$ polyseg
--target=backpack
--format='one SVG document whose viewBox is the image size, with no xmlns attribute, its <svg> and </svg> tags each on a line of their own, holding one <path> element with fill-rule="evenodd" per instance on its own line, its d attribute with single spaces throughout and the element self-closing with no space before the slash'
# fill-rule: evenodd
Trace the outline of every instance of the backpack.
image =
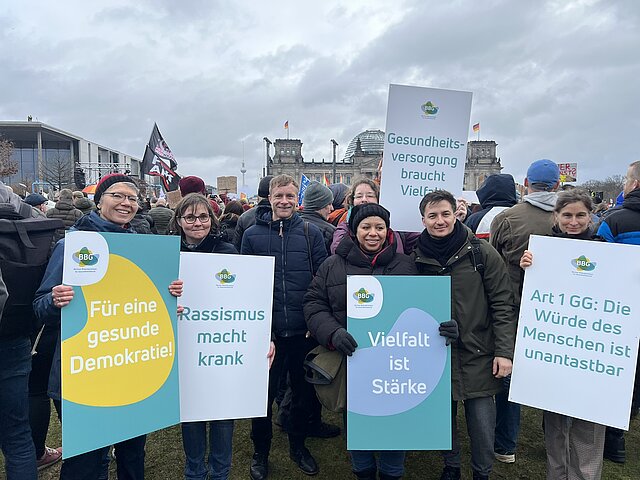
<svg viewBox="0 0 640 480">
<path fill-rule="evenodd" d="M 50 254 L 56 229 L 65 227 L 60 219 L 31 218 L 31 206 L 22 203 L 19 213 L 5 205 L 0 208 L 0 268 L 9 295 L 0 319 L 0 338 L 10 338 L 24 336 L 29 336 L 39 328 L 39 323 L 34 313 L 32 305 L 35 295 L 44 275 Z"/>
</svg>

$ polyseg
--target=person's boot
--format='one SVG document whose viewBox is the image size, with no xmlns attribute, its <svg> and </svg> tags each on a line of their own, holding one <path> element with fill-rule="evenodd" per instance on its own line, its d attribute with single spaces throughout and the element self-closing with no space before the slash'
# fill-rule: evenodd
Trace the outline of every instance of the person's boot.
<svg viewBox="0 0 640 480">
<path fill-rule="evenodd" d="M 314 424 L 308 424 L 307 435 L 308 437 L 321 438 L 331 438 L 339 436 L 341 432 L 341 430 L 339 426 L 326 423 L 321 421 L 321 422 Z"/>
<path fill-rule="evenodd" d="M 622 464 L 626 462 L 626 454 L 624 432 L 625 431 L 607 426 L 606 430 L 603 457 L 613 462 Z"/>
<path fill-rule="evenodd" d="M 484 475 L 474 471 L 473 474 L 473 480 L 489 480 L 489 475 Z"/>
<path fill-rule="evenodd" d="M 255 452 L 253 455 L 250 467 L 250 478 L 253 480 L 265 480 L 268 476 L 268 453 Z"/>
<path fill-rule="evenodd" d="M 369 469 L 357 472 L 353 472 L 357 479 L 360 480 L 376 480 L 376 468 L 371 468 L 373 469 Z"/>
<path fill-rule="evenodd" d="M 461 471 L 460 467 L 445 466 L 443 470 L 441 475 L 440 480 L 460 480 L 461 478 Z"/>
<path fill-rule="evenodd" d="M 314 458 L 304 444 L 304 437 L 300 438 L 292 438 L 290 435 L 290 457 L 303 473 L 310 476 L 315 475 L 319 472 L 319 468 Z"/>
</svg>

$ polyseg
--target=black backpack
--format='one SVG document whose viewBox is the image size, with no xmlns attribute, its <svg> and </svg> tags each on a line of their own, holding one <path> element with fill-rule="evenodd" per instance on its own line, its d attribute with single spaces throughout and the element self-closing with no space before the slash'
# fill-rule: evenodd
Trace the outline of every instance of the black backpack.
<svg viewBox="0 0 640 480">
<path fill-rule="evenodd" d="M 64 228 L 63 222 L 59 219 L 31 218 L 31 207 L 23 203 L 18 214 L 11 205 L 0 205 L 0 269 L 9 295 L 0 319 L 0 338 L 10 338 L 22 336 L 29 336 L 39 328 L 32 306 L 35 294 L 43 278 L 52 248 L 55 229 Z"/>
</svg>

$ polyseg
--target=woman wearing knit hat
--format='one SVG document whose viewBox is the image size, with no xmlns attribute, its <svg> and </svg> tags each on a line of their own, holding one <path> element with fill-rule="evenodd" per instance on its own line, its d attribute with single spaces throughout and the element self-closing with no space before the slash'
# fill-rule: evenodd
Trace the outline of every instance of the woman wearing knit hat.
<svg viewBox="0 0 640 480">
<path fill-rule="evenodd" d="M 417 275 L 417 269 L 410 257 L 397 251 L 394 232 L 390 228 L 390 213 L 383 207 L 375 203 L 367 203 L 353 207 L 348 223 L 349 233 L 343 237 L 334 254 L 321 265 L 304 298 L 304 314 L 310 332 L 321 345 L 332 350 L 337 350 L 345 355 L 358 355 L 357 344 L 353 337 L 347 332 L 346 305 L 347 294 L 346 289 L 347 275 Z M 357 478 L 363 480 L 372 480 L 379 478 L 385 480 L 400 479 L 404 472 L 405 451 L 379 451 L 377 460 L 375 451 L 351 451 L 352 469 Z M 380 477 L 375 477 L 378 470 Z M 447 335 L 447 331 L 440 334 Z"/>
<path fill-rule="evenodd" d="M 136 233 L 130 228 L 130 223 L 138 209 L 138 188 L 131 177 L 117 173 L 104 176 L 96 187 L 95 200 L 99 209 L 81 217 L 72 228 L 73 230 L 118 233 Z M 33 305 L 37 317 L 47 325 L 60 325 L 61 309 L 69 305 L 74 298 L 73 287 L 62 284 L 64 243 L 64 237 L 55 246 L 41 285 L 36 293 Z M 146 434 L 115 444 L 118 477 L 136 480 L 144 478 L 144 447 L 146 440 Z M 104 458 L 110 447 L 105 447 L 63 460 L 60 476 L 60 480 L 92 479 L 98 480 Z M 60 350 L 56 349 L 49 379 L 49 392 L 54 400 L 61 401 L 61 375 Z M 169 292 L 178 298 L 182 293 L 182 280 L 175 280 L 169 286 Z"/>
</svg>

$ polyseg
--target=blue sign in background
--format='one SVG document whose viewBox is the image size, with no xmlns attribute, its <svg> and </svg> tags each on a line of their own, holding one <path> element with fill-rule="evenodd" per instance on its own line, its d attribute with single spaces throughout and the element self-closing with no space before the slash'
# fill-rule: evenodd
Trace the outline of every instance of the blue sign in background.
<svg viewBox="0 0 640 480">
<path fill-rule="evenodd" d="M 382 301 L 379 312 L 370 318 L 348 318 L 348 330 L 358 342 L 358 349 L 348 360 L 347 381 L 347 449 L 352 450 L 445 450 L 451 448 L 451 398 L 450 347 L 446 347 L 444 337 L 439 336 L 438 329 L 440 323 L 450 319 L 450 277 L 375 276 L 382 288 L 382 295 L 377 295 L 373 302 Z M 349 285 L 348 296 L 359 289 L 354 283 Z"/>
</svg>

